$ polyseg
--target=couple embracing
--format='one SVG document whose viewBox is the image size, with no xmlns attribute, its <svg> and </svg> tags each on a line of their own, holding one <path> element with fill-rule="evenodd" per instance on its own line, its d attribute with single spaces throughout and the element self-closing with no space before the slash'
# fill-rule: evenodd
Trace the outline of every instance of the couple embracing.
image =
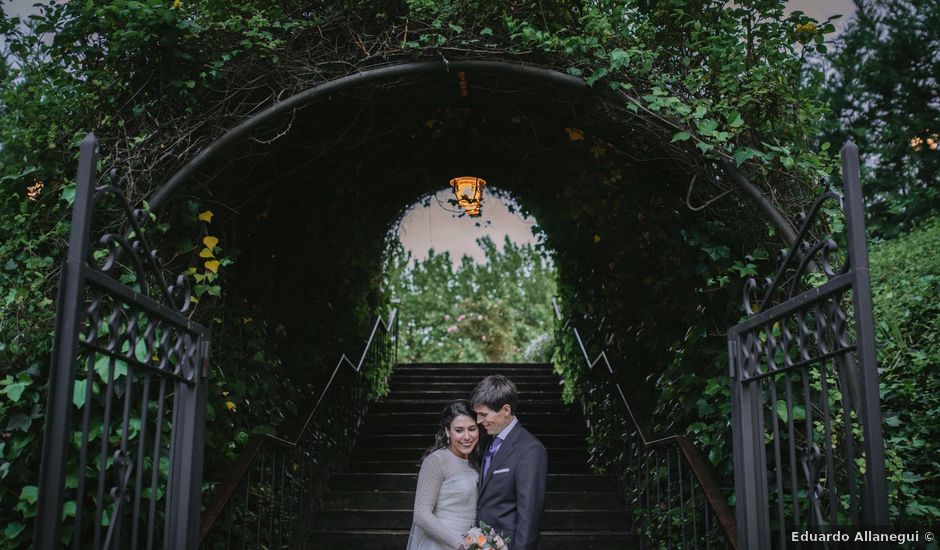
<svg viewBox="0 0 940 550">
<path fill-rule="evenodd" d="M 532 550 L 537 547 L 546 487 L 548 462 L 545 447 L 520 424 L 515 416 L 518 394 L 515 385 L 503 375 L 493 375 L 481 380 L 468 400 L 456 400 L 445 406 L 434 446 L 426 453 L 421 465 L 415 498 L 414 521 L 406 550 L 465 550 L 469 545 L 465 536 L 472 527 L 484 522 L 508 540 L 509 550 Z"/>
</svg>

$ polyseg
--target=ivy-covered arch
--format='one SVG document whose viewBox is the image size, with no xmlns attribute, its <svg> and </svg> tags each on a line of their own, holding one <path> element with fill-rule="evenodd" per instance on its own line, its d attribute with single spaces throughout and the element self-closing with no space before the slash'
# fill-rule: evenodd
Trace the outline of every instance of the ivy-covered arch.
<svg viewBox="0 0 940 550">
<path fill-rule="evenodd" d="M 316 372 L 324 341 L 344 344 L 377 304 L 386 233 L 408 205 L 460 174 L 476 174 L 513 193 L 540 222 L 561 273 L 566 307 L 606 315 L 619 330 L 620 351 L 634 360 L 623 375 L 648 382 L 636 384 L 637 396 L 651 401 L 656 374 L 677 358 L 672 343 L 683 340 L 690 326 L 703 321 L 699 266 L 705 240 L 713 239 L 713 259 L 742 257 L 765 240 L 768 224 L 785 236 L 790 229 L 776 208 L 735 169 L 707 159 L 696 150 L 671 141 L 672 131 L 662 121 L 621 107 L 623 99 L 610 89 L 588 87 L 583 79 L 548 68 L 494 60 L 434 60 L 393 65 L 336 79 L 287 98 L 232 128 L 198 154 L 151 196 L 150 207 L 177 212 L 185 209 L 165 207 L 179 196 L 197 199 L 217 213 L 212 227 L 224 251 L 238 250 L 234 268 L 223 267 L 226 302 L 241 301 L 265 312 L 245 317 L 266 319 L 293 372 Z M 732 318 L 715 304 L 714 331 Z"/>
<path fill-rule="evenodd" d="M 785 223 L 768 228 L 765 206 L 750 206 L 733 171 L 720 176 L 725 162 L 735 165 L 775 207 L 791 216 L 833 161 L 812 136 L 824 112 L 812 86 L 801 86 L 805 54 L 821 47 L 828 25 L 784 12 L 784 2 L 553 2 L 407 1 L 378 6 L 372 2 L 146 1 L 55 4 L 36 19 L 35 37 L 10 36 L 27 63 L 4 66 L 2 160 L 19 192 L 0 197 L 2 208 L 16 213 L 3 236 L 20 267 L 0 274 L 8 306 L 2 315 L 19 334 L 0 355 L 32 384 L 11 410 L 23 418 L 41 418 L 29 410 L 39 401 L 50 340 L 51 312 L 42 310 L 54 297 L 56 258 L 62 254 L 77 139 L 92 128 L 102 139 L 101 175 L 117 169 L 117 184 L 134 200 L 152 197 L 167 235 L 159 240 L 172 269 L 192 267 L 191 275 L 205 276 L 202 236 L 218 237 L 218 285 L 197 281 L 203 292 L 195 314 L 216 329 L 218 368 L 226 369 L 211 397 L 218 465 L 231 460 L 250 431 L 282 432 L 311 386 L 294 382 L 316 375 L 308 366 L 329 363 L 361 333 L 370 295 L 376 295 L 385 231 L 402 207 L 453 174 L 442 146 L 423 150 L 428 167 L 420 177 L 381 170 L 400 143 L 357 126 L 329 150 L 299 137 L 323 131 L 310 112 L 342 118 L 321 100 L 266 121 L 253 115 L 294 94 L 320 94 L 344 81 L 331 103 L 382 105 L 383 92 L 435 81 L 453 98 L 460 92 L 457 65 L 503 61 L 550 69 L 573 86 L 566 97 L 592 96 L 566 112 L 536 100 L 523 107 L 555 113 L 548 117 L 490 117 L 486 135 L 516 136 L 466 158 L 472 170 L 483 159 L 493 161 L 495 180 L 522 181 L 526 175 L 555 184 L 509 186 L 551 237 L 561 268 L 563 300 L 604 317 L 617 339 L 614 351 L 652 372 L 662 425 L 693 416 L 705 425 L 700 431 L 725 467 L 722 395 L 710 395 L 704 404 L 688 391 L 721 374 L 722 331 L 737 315 L 734 276 L 753 270 L 786 233 Z M 38 448 L 28 420 L 3 458 L 15 465 L 3 501 L 3 520 L 22 520 L 29 512 L 14 511 Z M 460 107 L 447 115 L 414 118 L 406 126 L 432 144 L 435 131 L 454 149 L 465 149 L 479 113 Z M 316 353 L 296 352 L 307 360 L 285 372 L 277 352 L 302 334 L 317 334 Z M 338 151 L 333 164 L 313 163 L 328 184 L 315 189 L 296 156 Z M 278 313 L 287 309 L 323 313 L 300 330 Z M 185 176 L 189 183 L 170 199 L 153 193 L 158 186 Z M 320 291 L 304 304 L 291 304 L 291 293 L 306 283 Z M 307 270 L 328 261 L 344 268 L 345 279 Z M 429 64 L 421 79 L 391 77 L 414 63 Z M 195 175 L 179 171 L 197 150 L 207 161 Z M 226 155 L 213 157 L 209 148 L 223 135 L 232 140 Z M 244 135 L 227 133 L 249 119 L 265 122 Z M 322 216 L 324 203 L 347 208 L 345 217 Z M 467 69 L 472 102 L 476 85 L 489 77 Z M 383 180 L 372 195 L 349 182 Z M 521 104 L 531 83 L 519 78 L 513 92 Z M 374 155 L 360 172 L 351 168 L 362 153 Z M 342 293 L 354 311 L 341 309 L 331 298 Z M 36 203 L 32 202 L 34 180 L 46 183 Z M 268 243 L 277 243 L 279 261 L 271 262 Z M 46 44 L 39 37 L 52 29 L 58 38 Z M 217 216 L 211 223 L 196 218 L 210 210 Z M 28 545 L 27 535 L 16 531 L 17 544 Z M 256 279 L 273 281 L 268 287 L 254 288 Z M 681 306 L 662 297 L 688 297 Z M 630 363 L 623 377 L 637 379 Z M 368 136 L 376 147 L 357 147 Z"/>
<path fill-rule="evenodd" d="M 534 81 L 535 85 L 558 87 L 568 93 L 593 96 L 597 100 L 609 99 L 621 104 L 625 100 L 607 87 L 592 88 L 582 78 L 548 68 L 506 61 L 488 60 L 456 60 L 452 62 L 443 57 L 441 61 L 414 61 L 368 69 L 325 82 L 276 103 L 226 131 L 223 135 L 201 150 L 152 194 L 149 203 L 156 211 L 201 169 L 212 162 L 228 148 L 286 117 L 294 118 L 297 111 L 319 100 L 327 100 L 333 95 L 341 95 L 356 87 L 422 75 L 437 75 L 444 78 L 457 76 L 460 94 L 470 95 L 466 72 L 476 76 L 481 73 Z M 725 162 L 722 167 L 727 177 L 747 195 L 789 242 L 794 241 L 795 233 L 778 208 L 752 183 L 731 164 Z M 635 115 L 643 121 L 636 126 L 646 126 L 649 133 L 663 139 L 672 136 L 671 129 L 660 120 L 648 120 L 642 115 Z M 696 149 L 680 146 L 671 151 L 673 154 L 685 152 L 683 161 L 691 165 L 702 164 L 704 160 Z"/>
</svg>

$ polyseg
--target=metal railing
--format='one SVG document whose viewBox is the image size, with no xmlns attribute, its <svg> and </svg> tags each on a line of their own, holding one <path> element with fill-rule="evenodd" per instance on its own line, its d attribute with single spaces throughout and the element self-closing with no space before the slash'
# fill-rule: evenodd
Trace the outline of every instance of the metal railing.
<svg viewBox="0 0 940 550">
<path fill-rule="evenodd" d="M 655 439 L 649 438 L 640 425 L 620 384 L 613 379 L 614 370 L 604 350 L 592 361 L 580 333 L 568 319 L 561 327 L 561 333 L 569 331 L 587 369 L 574 369 L 572 379 L 583 399 L 582 403 L 594 446 L 599 442 L 596 433 L 604 422 L 626 420 L 628 435 L 624 440 L 609 443 L 623 446 L 615 455 L 612 466 L 621 484 L 628 508 L 631 532 L 639 536 L 642 548 L 738 548 L 734 515 L 717 483 L 711 466 L 689 438 L 681 435 Z M 557 303 L 554 299 L 553 306 L 558 322 L 564 321 Z M 623 411 L 616 411 L 613 407 L 622 407 Z"/>
<path fill-rule="evenodd" d="M 217 488 L 202 517 L 200 546 L 204 548 L 305 548 L 308 543 L 308 533 L 315 522 L 319 495 L 328 474 L 350 457 L 372 388 L 364 374 L 378 372 L 385 366 L 386 377 L 397 360 L 397 310 L 392 310 L 387 322 L 380 317 L 376 320 L 358 363 L 354 363 L 343 354 L 295 440 L 289 441 L 266 434 L 256 434 L 251 437 L 233 466 L 230 474 Z M 317 414 L 325 409 L 330 415 L 321 422 Z"/>
</svg>

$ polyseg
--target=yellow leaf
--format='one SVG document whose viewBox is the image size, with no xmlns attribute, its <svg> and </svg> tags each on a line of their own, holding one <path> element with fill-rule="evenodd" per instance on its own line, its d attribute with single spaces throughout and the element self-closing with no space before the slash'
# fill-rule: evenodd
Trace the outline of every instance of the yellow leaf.
<svg viewBox="0 0 940 550">
<path fill-rule="evenodd" d="M 198 215 L 198 220 L 210 223 L 214 214 L 211 210 L 208 210 L 203 212 Z"/>
<path fill-rule="evenodd" d="M 565 130 L 568 134 L 571 141 L 583 140 L 585 136 L 584 135 L 583 131 L 579 130 L 580 129 L 567 127 L 566 126 Z"/>
<path fill-rule="evenodd" d="M 205 236 L 202 241 L 205 246 L 211 250 L 218 244 L 219 240 L 217 237 L 211 236 Z"/>
<path fill-rule="evenodd" d="M 599 234 L 595 234 L 593 237 L 595 243 L 597 243 L 601 241 L 601 238 Z"/>
<path fill-rule="evenodd" d="M 205 262 L 205 268 L 209 271 L 214 272 L 212 273 L 217 273 L 220 265 L 220 262 L 217 260 L 210 260 Z"/>
<path fill-rule="evenodd" d="M 236 404 L 231 401 L 227 401 L 225 404 L 229 411 L 235 412 L 236 410 Z"/>
<path fill-rule="evenodd" d="M 199 256 L 203 258 L 214 258 L 214 256 L 212 252 L 209 248 L 205 248 L 200 251 Z"/>
</svg>

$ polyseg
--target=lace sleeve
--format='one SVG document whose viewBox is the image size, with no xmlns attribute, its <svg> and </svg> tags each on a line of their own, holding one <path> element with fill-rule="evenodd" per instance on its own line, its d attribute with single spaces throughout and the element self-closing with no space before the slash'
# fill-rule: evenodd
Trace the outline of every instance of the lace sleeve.
<svg viewBox="0 0 940 550">
<path fill-rule="evenodd" d="M 422 463 L 418 478 L 414 508 L 414 522 L 432 538 L 445 546 L 455 549 L 463 543 L 463 534 L 450 529 L 441 522 L 433 513 L 445 476 L 443 460 L 439 455 L 432 453 Z"/>
</svg>

